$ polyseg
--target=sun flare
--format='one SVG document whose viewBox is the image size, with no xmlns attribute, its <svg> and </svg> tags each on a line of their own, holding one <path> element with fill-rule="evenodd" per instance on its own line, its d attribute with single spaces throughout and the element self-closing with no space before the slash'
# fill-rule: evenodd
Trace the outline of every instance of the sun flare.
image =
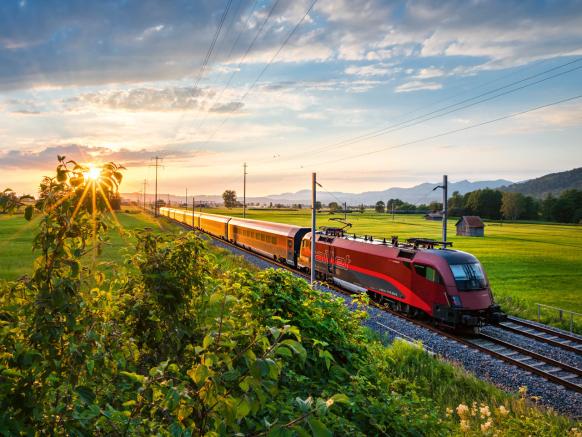
<svg viewBox="0 0 582 437">
<path fill-rule="evenodd" d="M 92 165 L 90 165 L 88 171 L 84 173 L 84 176 L 87 181 L 95 181 L 99 179 L 101 175 L 101 169 Z"/>
</svg>

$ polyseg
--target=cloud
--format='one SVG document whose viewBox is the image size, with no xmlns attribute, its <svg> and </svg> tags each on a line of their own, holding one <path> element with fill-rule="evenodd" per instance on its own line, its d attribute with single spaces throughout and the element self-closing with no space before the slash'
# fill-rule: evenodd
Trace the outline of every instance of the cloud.
<svg viewBox="0 0 582 437">
<path fill-rule="evenodd" d="M 413 77 L 415 78 L 423 80 L 424 79 L 430 79 L 440 77 L 444 75 L 444 71 L 438 68 L 433 67 L 429 67 L 427 68 L 423 68 L 418 71 L 418 73 Z"/>
<path fill-rule="evenodd" d="M 344 72 L 349 75 L 355 75 L 359 76 L 366 77 L 389 76 L 402 70 L 396 67 L 392 64 L 379 63 L 371 65 L 359 66 L 353 65 L 346 68 Z"/>
<path fill-rule="evenodd" d="M 395 92 L 400 93 L 410 92 L 424 90 L 437 90 L 442 88 L 442 84 L 434 82 L 416 81 L 409 81 L 411 82 L 406 82 L 400 85 L 395 88 Z"/>
<path fill-rule="evenodd" d="M 189 149 L 184 147 L 173 149 L 135 150 L 123 149 L 115 150 L 105 147 L 92 147 L 74 144 L 48 146 L 37 151 L 15 150 L 10 150 L 0 154 L 0 168 L 7 169 L 50 169 L 56 167 L 58 155 L 63 155 L 78 162 L 108 162 L 113 161 L 128 167 L 134 167 L 148 165 L 151 157 L 155 155 L 162 156 L 167 160 L 178 160 L 191 158 L 195 156 L 206 155 L 211 152 L 201 150 Z"/>
<path fill-rule="evenodd" d="M 222 113 L 233 113 L 239 111 L 245 105 L 241 102 L 229 102 L 231 103 L 221 104 L 216 104 L 212 106 L 209 110 L 209 112 Z"/>
</svg>

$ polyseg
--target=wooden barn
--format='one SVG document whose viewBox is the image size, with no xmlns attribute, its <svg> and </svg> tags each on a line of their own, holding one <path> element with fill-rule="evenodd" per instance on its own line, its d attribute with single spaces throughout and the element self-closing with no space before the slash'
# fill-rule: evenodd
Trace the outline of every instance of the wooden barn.
<svg viewBox="0 0 582 437">
<path fill-rule="evenodd" d="M 484 230 L 485 224 L 479 216 L 462 216 L 456 223 L 456 235 L 461 236 L 465 236 L 484 237 Z"/>
</svg>

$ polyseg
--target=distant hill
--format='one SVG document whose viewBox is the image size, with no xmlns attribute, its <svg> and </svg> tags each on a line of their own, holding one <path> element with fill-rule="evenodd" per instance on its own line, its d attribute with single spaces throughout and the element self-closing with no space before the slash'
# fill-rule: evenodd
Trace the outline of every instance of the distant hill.
<svg viewBox="0 0 582 437">
<path fill-rule="evenodd" d="M 573 170 L 549 174 L 541 177 L 521 182 L 515 183 L 505 187 L 499 189 L 503 191 L 518 192 L 530 196 L 540 198 L 545 198 L 548 194 L 557 195 L 566 190 L 571 189 L 575 189 L 582 190 L 582 167 Z"/>
<path fill-rule="evenodd" d="M 352 206 L 363 204 L 372 205 L 381 199 L 385 202 L 392 198 L 397 198 L 409 203 L 418 204 L 427 204 L 433 201 L 442 201 L 442 194 L 441 190 L 432 190 L 442 182 L 426 182 L 409 188 L 394 187 L 381 191 L 371 191 L 359 193 L 331 192 L 319 191 L 317 195 L 319 201 L 325 204 L 335 201 L 344 202 Z M 247 197 L 247 203 L 274 204 L 282 204 L 286 205 L 299 204 L 309 205 L 311 201 L 311 191 L 307 189 L 294 192 L 290 192 L 259 197 Z M 487 188 L 495 189 L 504 186 L 511 186 L 514 182 L 502 179 L 495 180 L 471 182 L 467 180 L 456 182 L 449 182 L 449 196 L 457 190 L 461 195 L 471 191 Z M 222 203 L 222 195 L 204 195 L 195 197 L 197 201 Z M 123 198 L 135 200 L 139 199 L 139 193 L 122 193 Z M 169 198 L 172 203 L 185 201 L 183 196 L 170 195 Z M 168 194 L 159 194 L 160 199 L 168 200 Z M 152 195 L 148 193 L 148 201 L 151 201 Z M 238 200 L 242 200 L 240 194 Z"/>
<path fill-rule="evenodd" d="M 382 191 L 372 191 L 357 193 L 334 192 L 330 193 L 320 191 L 317 199 L 323 203 L 328 203 L 334 201 L 347 202 L 348 205 L 373 204 L 380 200 L 386 201 L 392 198 L 397 198 L 409 203 L 417 204 L 428 203 L 432 201 L 440 201 L 442 198 L 442 192 L 432 190 L 441 183 L 437 182 L 431 183 L 427 182 L 408 188 L 393 187 Z M 498 180 L 469 182 L 471 181 L 464 180 L 457 182 L 449 182 L 449 195 L 456 191 L 462 194 L 472 191 L 485 188 L 490 188 L 494 189 L 503 186 L 512 184 L 512 182 L 507 180 L 500 179 Z M 274 203 L 281 203 L 285 204 L 294 203 L 310 204 L 311 190 L 302 190 L 298 192 L 264 196 Z"/>
<path fill-rule="evenodd" d="M 441 190 L 433 191 L 433 188 L 441 184 L 441 182 L 426 182 L 409 188 L 391 188 L 381 191 L 366 191 L 362 193 L 351 193 L 318 191 L 316 199 L 325 204 L 332 202 L 345 202 L 349 205 L 353 206 L 362 204 L 367 205 L 373 205 L 379 200 L 399 199 L 409 203 L 418 204 L 442 200 L 442 194 Z M 293 193 L 274 194 L 261 197 L 247 197 L 247 203 L 253 203 L 268 204 L 270 203 L 288 205 L 299 203 L 308 206 L 311 202 L 311 190 L 301 190 Z M 485 188 L 497 188 L 505 186 L 512 186 L 513 182 L 503 179 L 498 179 L 491 181 L 481 181 L 471 182 L 464 180 L 457 182 L 449 182 L 449 196 L 456 191 L 462 194 Z M 222 203 L 222 195 L 205 195 L 196 197 L 196 202 L 211 202 Z M 126 199 L 139 200 L 140 193 L 122 193 L 122 197 Z M 168 198 L 172 203 L 179 202 L 184 202 L 184 196 L 178 196 L 171 194 Z M 159 194 L 160 199 L 168 200 L 167 194 Z M 148 193 L 148 201 L 154 198 Z M 242 200 L 240 194 L 238 200 Z"/>
</svg>

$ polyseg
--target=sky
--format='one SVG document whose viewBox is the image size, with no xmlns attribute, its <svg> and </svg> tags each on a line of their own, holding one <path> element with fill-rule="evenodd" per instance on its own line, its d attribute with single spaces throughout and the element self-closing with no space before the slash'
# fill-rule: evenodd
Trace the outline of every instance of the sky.
<svg viewBox="0 0 582 437">
<path fill-rule="evenodd" d="M 0 4 L 0 187 L 35 194 L 42 175 L 52 175 L 58 154 L 82 162 L 118 162 L 126 167 L 122 192 L 140 192 L 146 179 L 148 193 L 154 190 L 153 156 L 163 157 L 158 183 L 160 192 L 203 194 L 219 194 L 230 188 L 242 195 L 243 163 L 248 163 L 247 196 L 259 196 L 308 189 L 313 171 L 328 191 L 361 192 L 437 181 L 446 173 L 451 181 L 506 179 L 517 181 L 582 166 L 582 1 L 461 1 L 307 0 L 2 0 Z"/>
</svg>

